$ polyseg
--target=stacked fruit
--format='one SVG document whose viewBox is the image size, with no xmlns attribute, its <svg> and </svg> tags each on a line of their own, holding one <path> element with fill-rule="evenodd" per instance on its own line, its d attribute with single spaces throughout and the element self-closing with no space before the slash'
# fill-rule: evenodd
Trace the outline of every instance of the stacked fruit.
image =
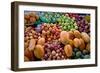
<svg viewBox="0 0 100 73">
<path fill-rule="evenodd" d="M 30 13 L 25 13 L 24 20 L 24 24 L 27 25 L 33 25 L 39 18 L 39 16 L 34 12 L 28 12 Z"/>
<path fill-rule="evenodd" d="M 57 20 L 58 24 L 62 27 L 62 30 L 68 31 L 78 29 L 77 25 L 75 21 L 69 17 L 64 15 L 61 15 Z"/>
<path fill-rule="evenodd" d="M 63 46 L 65 45 L 61 44 L 62 43 L 57 40 L 55 40 L 48 43 L 45 43 L 45 55 L 43 59 L 44 60 L 60 60 L 67 59 L 66 55 L 63 48 Z"/>
<path fill-rule="evenodd" d="M 46 23 L 56 23 L 58 17 L 59 18 L 61 14 L 62 13 L 50 12 L 41 12 L 37 13 L 39 14 L 41 22 Z"/>
<path fill-rule="evenodd" d="M 60 35 L 59 37 L 61 30 L 59 26 L 60 25 L 53 24 L 49 24 L 43 23 L 45 24 L 42 24 L 35 28 L 31 26 L 29 27 L 30 26 L 25 26 L 25 42 L 24 40 L 25 44 L 25 59 L 26 57 L 30 59 L 28 60 L 33 60 L 35 58 L 39 59 L 43 59 L 44 54 L 45 50 L 44 51 L 45 44 L 51 42 L 52 40 L 56 40 L 59 39 Z M 30 55 L 28 55 L 28 51 L 31 55 L 31 58 Z M 37 54 L 39 53 L 42 55 Z"/>
<path fill-rule="evenodd" d="M 68 16 L 75 20 L 77 24 L 78 28 L 79 26 L 78 30 L 81 32 L 85 32 L 89 34 L 90 32 L 90 15 L 88 14 L 79 14 L 73 13 L 69 13 L 65 15 Z"/>
<path fill-rule="evenodd" d="M 60 36 L 59 35 L 61 31 L 61 29 L 59 25 L 53 24 L 45 24 L 45 22 L 42 26 L 42 37 L 45 37 L 47 40 L 47 42 L 54 40 L 60 39 L 59 38 Z"/>
<path fill-rule="evenodd" d="M 67 56 L 67 57 L 76 58 L 74 59 L 79 58 L 89 58 L 90 57 L 89 53 L 90 55 L 90 38 L 88 34 L 84 32 L 81 33 L 77 30 L 73 30 L 75 31 L 71 31 L 65 32 L 67 31 L 62 31 L 60 34 L 60 39 L 61 43 L 63 43 L 65 45 L 64 50 Z"/>
<path fill-rule="evenodd" d="M 73 59 L 89 59 L 90 57 L 90 30 L 90 16 L 88 15 L 84 15 L 69 13 L 65 14 L 67 13 L 50 12 L 27 12 L 29 13 L 25 13 L 25 18 L 24 16 L 25 23 L 24 30 L 24 60 L 26 61 L 30 61 L 47 60 L 56 60 Z"/>
</svg>

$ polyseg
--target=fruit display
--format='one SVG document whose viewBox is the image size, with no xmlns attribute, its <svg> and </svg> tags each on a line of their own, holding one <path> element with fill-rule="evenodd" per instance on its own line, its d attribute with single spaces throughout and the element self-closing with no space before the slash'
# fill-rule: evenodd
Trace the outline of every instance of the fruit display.
<svg viewBox="0 0 100 73">
<path fill-rule="evenodd" d="M 84 14 L 72 13 L 67 13 L 66 15 L 70 17 L 75 20 L 78 27 L 78 30 L 81 32 L 85 32 L 89 34 L 90 36 L 90 14 Z"/>
<path fill-rule="evenodd" d="M 32 11 L 26 11 L 24 14 L 24 60 L 25 62 L 32 61 L 40 61 L 57 60 L 64 60 L 71 59 L 69 60 L 78 59 L 89 59 L 90 57 L 91 50 L 90 45 L 90 15 L 88 14 L 69 13 L 51 12 Z"/>
<path fill-rule="evenodd" d="M 25 14 L 24 19 L 25 26 L 26 25 L 31 25 L 36 22 L 39 18 L 38 14 L 37 16 L 35 12 L 30 12 L 29 14 Z"/>
</svg>

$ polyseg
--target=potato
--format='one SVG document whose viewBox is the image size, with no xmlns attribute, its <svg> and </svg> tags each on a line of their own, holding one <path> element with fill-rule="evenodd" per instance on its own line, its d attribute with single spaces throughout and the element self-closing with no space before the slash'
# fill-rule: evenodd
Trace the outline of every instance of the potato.
<svg viewBox="0 0 100 73">
<path fill-rule="evenodd" d="M 34 50 L 34 54 L 36 58 L 42 59 L 45 53 L 44 52 L 44 47 L 40 45 L 36 45 Z"/>
<path fill-rule="evenodd" d="M 28 47 L 30 51 L 33 51 L 35 47 L 36 41 L 35 39 L 31 39 L 29 43 L 29 47 Z"/>
<path fill-rule="evenodd" d="M 74 30 L 74 36 L 77 38 L 81 38 L 81 34 L 78 30 Z"/>
<path fill-rule="evenodd" d="M 72 49 L 71 45 L 65 45 L 64 50 L 67 57 L 71 57 L 72 55 L 73 50 Z"/>
<path fill-rule="evenodd" d="M 60 34 L 60 40 L 63 44 L 67 45 L 65 44 L 69 43 L 69 33 L 65 31 L 62 31 Z"/>
<path fill-rule="evenodd" d="M 45 43 L 45 38 L 40 38 L 37 43 L 37 44 L 42 45 L 46 44 Z"/>
<path fill-rule="evenodd" d="M 88 34 L 84 32 L 82 32 L 81 35 L 82 38 L 87 44 L 90 40 L 90 38 Z"/>
<path fill-rule="evenodd" d="M 81 43 L 79 39 L 77 38 L 76 37 L 73 41 L 74 46 L 77 48 L 79 47 Z"/>
<path fill-rule="evenodd" d="M 85 44 L 84 40 L 80 38 L 80 43 L 81 43 L 79 47 L 80 50 L 84 50 L 85 48 Z"/>
</svg>

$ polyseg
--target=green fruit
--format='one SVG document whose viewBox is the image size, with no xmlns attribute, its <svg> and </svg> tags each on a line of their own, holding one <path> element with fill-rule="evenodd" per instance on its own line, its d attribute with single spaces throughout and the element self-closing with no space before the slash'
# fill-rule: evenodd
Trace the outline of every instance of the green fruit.
<svg viewBox="0 0 100 73">
<path fill-rule="evenodd" d="M 41 24 L 41 21 L 40 20 L 37 21 L 33 24 L 38 24 L 36 25 Z"/>
<path fill-rule="evenodd" d="M 64 25 L 63 29 L 67 29 L 66 25 L 65 27 Z"/>
<path fill-rule="evenodd" d="M 65 22 L 66 23 L 69 21 L 66 19 Z"/>
<path fill-rule="evenodd" d="M 82 53 L 80 58 L 83 59 L 84 59 L 84 55 Z"/>
<path fill-rule="evenodd" d="M 52 18 L 52 21 L 53 23 L 57 21 L 56 20 L 55 18 Z"/>
<path fill-rule="evenodd" d="M 73 28 L 72 27 L 71 31 L 77 30 Z"/>
<path fill-rule="evenodd" d="M 78 59 L 77 55 L 76 57 L 75 55 L 74 59 Z"/>
<path fill-rule="evenodd" d="M 89 59 L 90 57 L 90 55 L 86 55 L 85 54 L 84 59 Z"/>
<path fill-rule="evenodd" d="M 49 20 L 47 19 L 46 18 L 44 22 L 49 23 Z"/>
<path fill-rule="evenodd" d="M 79 52 L 76 52 L 76 57 L 78 57 L 78 59 L 81 55 L 81 51 L 77 51 Z"/>
<path fill-rule="evenodd" d="M 75 56 L 75 52 L 74 53 L 73 51 L 72 56 Z"/>
<path fill-rule="evenodd" d="M 73 50 L 74 52 L 78 52 L 80 50 L 78 48 L 74 48 Z"/>
<path fill-rule="evenodd" d="M 68 30 L 69 29 L 72 27 L 68 26 Z"/>
<path fill-rule="evenodd" d="M 42 22 L 46 22 L 45 21 L 46 18 L 41 16 L 40 18 Z"/>
<path fill-rule="evenodd" d="M 75 57 L 75 52 L 73 52 L 72 55 L 71 59 L 74 59 Z"/>
<path fill-rule="evenodd" d="M 78 29 L 78 26 L 75 26 L 75 29 Z"/>
<path fill-rule="evenodd" d="M 61 21 L 59 17 L 57 20 L 59 23 Z"/>
<path fill-rule="evenodd" d="M 58 15 L 57 13 L 56 17 L 60 17 L 59 13 Z"/>
</svg>

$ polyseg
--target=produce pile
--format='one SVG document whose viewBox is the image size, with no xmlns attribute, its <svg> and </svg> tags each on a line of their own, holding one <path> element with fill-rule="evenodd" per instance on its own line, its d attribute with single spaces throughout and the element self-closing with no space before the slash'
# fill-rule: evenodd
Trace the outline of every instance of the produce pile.
<svg viewBox="0 0 100 73">
<path fill-rule="evenodd" d="M 31 12 L 26 11 L 24 14 L 24 61 L 34 61 L 51 60 L 57 60 L 74 59 L 89 59 L 90 57 L 90 15 L 88 14 L 83 14 L 71 13 L 67 13 L 49 12 L 35 12 L 29 11 Z"/>
</svg>

